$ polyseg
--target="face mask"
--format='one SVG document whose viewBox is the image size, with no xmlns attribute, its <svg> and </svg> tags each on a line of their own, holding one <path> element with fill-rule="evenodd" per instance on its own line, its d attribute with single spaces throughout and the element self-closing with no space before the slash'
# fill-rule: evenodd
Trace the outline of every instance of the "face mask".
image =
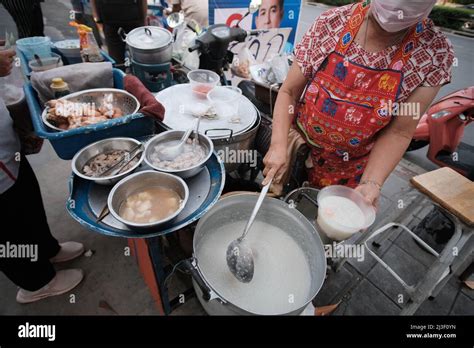
<svg viewBox="0 0 474 348">
<path fill-rule="evenodd" d="M 386 32 L 397 32 L 410 27 L 427 17 L 437 0 L 371 0 L 371 12 L 378 23 Z"/>
</svg>

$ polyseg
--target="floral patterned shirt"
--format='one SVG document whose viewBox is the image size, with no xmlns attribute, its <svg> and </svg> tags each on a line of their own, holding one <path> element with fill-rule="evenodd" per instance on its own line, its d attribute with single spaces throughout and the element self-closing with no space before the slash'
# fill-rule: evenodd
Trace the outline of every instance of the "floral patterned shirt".
<svg viewBox="0 0 474 348">
<path fill-rule="evenodd" d="M 452 45 L 445 35 L 436 27 L 429 18 L 426 22 L 426 27 L 420 38 L 418 45 L 412 53 L 409 60 L 402 69 L 404 77 L 397 102 L 404 102 L 416 88 L 421 86 L 428 87 L 440 86 L 449 83 L 451 79 L 451 71 L 454 58 L 454 53 Z M 354 4 L 333 8 L 323 13 L 312 25 L 295 48 L 295 59 L 306 78 L 311 79 L 323 61 L 335 48 L 346 22 L 350 19 Z M 365 51 L 361 45 L 354 41 L 346 52 L 348 59 L 358 64 L 378 69 L 387 69 L 400 44 L 389 47 L 382 51 L 373 53 Z"/>
</svg>

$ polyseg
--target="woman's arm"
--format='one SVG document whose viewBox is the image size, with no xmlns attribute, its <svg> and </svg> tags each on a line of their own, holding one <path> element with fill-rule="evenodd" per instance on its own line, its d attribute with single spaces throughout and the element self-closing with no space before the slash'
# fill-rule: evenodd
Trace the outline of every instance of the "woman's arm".
<svg viewBox="0 0 474 348">
<path fill-rule="evenodd" d="M 431 104 L 441 87 L 418 87 L 403 104 L 412 105 L 412 110 L 418 110 L 414 106 L 419 105 L 419 115 L 401 115 L 393 116 L 393 120 L 386 128 L 382 130 L 376 141 L 370 153 L 369 160 L 362 177 L 361 182 L 357 189 L 370 201 L 375 205 L 377 204 L 380 189 L 387 178 L 397 165 L 403 156 L 411 141 L 420 118 Z"/>
<path fill-rule="evenodd" d="M 268 181 L 272 176 L 277 184 L 280 181 L 285 169 L 288 165 L 287 160 L 288 133 L 295 114 L 296 105 L 305 87 L 307 80 L 301 71 L 299 65 L 295 62 L 292 66 L 287 77 L 284 82 L 279 91 L 274 110 L 273 119 L 271 144 L 269 150 L 264 159 L 265 168 L 263 174 L 266 178 L 263 182 L 264 186 Z"/>
</svg>

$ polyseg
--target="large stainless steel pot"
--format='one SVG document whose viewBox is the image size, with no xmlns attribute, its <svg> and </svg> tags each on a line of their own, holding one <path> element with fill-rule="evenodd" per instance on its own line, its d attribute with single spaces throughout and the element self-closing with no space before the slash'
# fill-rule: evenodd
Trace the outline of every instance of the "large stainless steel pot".
<svg viewBox="0 0 474 348">
<path fill-rule="evenodd" d="M 122 28 L 119 29 L 119 33 L 122 37 L 123 41 L 128 45 L 132 59 L 139 63 L 148 64 L 163 64 L 171 61 L 172 57 L 172 47 L 173 39 L 171 33 L 165 29 L 153 26 L 145 26 L 134 29 L 127 34 L 125 34 Z"/>
<path fill-rule="evenodd" d="M 246 220 L 249 216 L 257 199 L 257 195 L 247 194 L 240 194 L 221 199 L 199 222 L 195 231 L 193 242 L 193 257 L 191 261 L 188 260 L 188 266 L 193 276 L 193 284 L 199 300 L 208 314 L 213 315 L 253 315 L 258 313 L 243 309 L 222 296 L 213 288 L 213 284 L 209 282 L 209 271 L 199 266 L 199 259 L 203 249 L 201 242 L 206 234 L 220 231 L 216 227 L 223 226 L 232 221 Z M 307 298 L 301 306 L 288 313 L 279 313 L 283 315 L 296 315 L 301 314 L 308 304 L 318 293 L 324 281 L 326 273 L 326 261 L 323 244 L 315 228 L 301 213 L 284 202 L 273 198 L 266 198 L 262 205 L 257 219 L 281 228 L 294 239 L 304 253 L 309 265 L 311 281 Z M 225 262 L 224 258 L 220 261 L 216 259 L 216 262 Z M 298 272 L 298 268 L 293 271 Z"/>
<path fill-rule="evenodd" d="M 218 155 L 221 153 L 229 153 L 244 150 L 248 151 L 254 149 L 254 145 L 257 133 L 261 123 L 261 116 L 258 112 L 256 122 L 250 129 L 240 134 L 234 135 L 232 129 L 207 129 L 204 134 L 210 137 L 214 144 L 214 149 Z M 231 172 L 237 170 L 241 163 L 232 163 L 228 162 L 223 158 L 225 168 L 227 172 Z M 223 136 L 213 137 L 213 131 L 219 131 L 220 134 L 227 131 L 228 133 Z"/>
</svg>

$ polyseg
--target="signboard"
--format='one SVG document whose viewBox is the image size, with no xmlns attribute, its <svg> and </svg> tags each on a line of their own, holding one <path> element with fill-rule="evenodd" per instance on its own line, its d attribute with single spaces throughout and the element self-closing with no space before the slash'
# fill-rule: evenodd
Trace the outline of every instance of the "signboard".
<svg viewBox="0 0 474 348">
<path fill-rule="evenodd" d="M 292 31 L 292 28 L 281 28 L 279 29 L 262 30 L 256 35 L 248 36 L 245 42 L 231 44 L 230 50 L 236 54 L 238 54 L 246 46 L 252 55 L 253 60 L 260 63 L 280 53 L 283 49 Z"/>
<path fill-rule="evenodd" d="M 268 29 L 291 28 L 288 38 L 289 43 L 294 44 L 295 36 L 297 29 L 301 6 L 301 0 L 263 0 L 259 10 L 255 14 L 250 15 L 243 19 L 239 26 L 244 29 L 248 30 L 255 29 Z M 209 25 L 223 23 L 234 27 L 238 22 L 247 12 L 250 0 L 209 0 Z"/>
</svg>

